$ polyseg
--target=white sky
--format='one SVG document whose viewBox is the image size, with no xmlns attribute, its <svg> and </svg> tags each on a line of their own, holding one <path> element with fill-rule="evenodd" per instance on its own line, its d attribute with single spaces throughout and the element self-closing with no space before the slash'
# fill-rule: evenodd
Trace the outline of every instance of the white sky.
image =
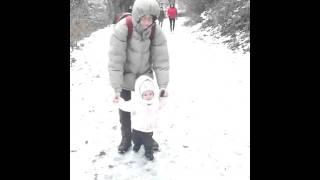
<svg viewBox="0 0 320 180">
<path fill-rule="evenodd" d="M 78 59 L 70 68 L 71 78 L 70 90 L 71 100 L 70 109 L 71 113 L 70 122 L 70 140 L 71 180 L 107 180 L 111 179 L 122 180 L 128 179 L 133 180 L 177 180 L 181 179 L 222 180 L 239 180 L 250 179 L 250 85 L 250 53 L 244 54 L 237 52 L 233 52 L 221 44 L 221 40 L 212 39 L 197 30 L 198 25 L 190 29 L 181 25 L 185 18 L 178 18 L 174 34 L 170 32 L 168 19 L 164 20 L 163 28 L 168 40 L 168 44 L 170 60 L 170 80 L 168 88 L 169 94 L 165 111 L 161 116 L 159 129 L 153 134 L 160 146 L 161 151 L 154 154 L 155 158 L 153 162 L 147 161 L 143 155 L 144 151 L 142 147 L 138 154 L 131 151 L 124 155 L 117 154 L 117 147 L 120 142 L 121 136 L 118 111 L 112 103 L 113 91 L 109 83 L 108 71 L 107 67 L 108 59 L 109 38 L 112 30 L 112 26 L 97 31 L 80 42 L 84 46 L 79 50 L 72 51 L 71 57 Z"/>
</svg>

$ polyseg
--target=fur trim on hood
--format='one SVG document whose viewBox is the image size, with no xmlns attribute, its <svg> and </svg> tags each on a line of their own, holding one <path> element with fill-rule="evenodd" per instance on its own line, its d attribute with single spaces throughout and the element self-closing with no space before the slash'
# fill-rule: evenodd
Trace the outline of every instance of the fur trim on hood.
<svg viewBox="0 0 320 180">
<path fill-rule="evenodd" d="M 134 3 L 132 10 L 133 23 L 134 27 L 138 22 L 141 17 L 145 15 L 150 15 L 154 16 L 158 18 L 160 13 L 160 7 L 157 1 L 155 0 L 136 0 Z"/>
</svg>

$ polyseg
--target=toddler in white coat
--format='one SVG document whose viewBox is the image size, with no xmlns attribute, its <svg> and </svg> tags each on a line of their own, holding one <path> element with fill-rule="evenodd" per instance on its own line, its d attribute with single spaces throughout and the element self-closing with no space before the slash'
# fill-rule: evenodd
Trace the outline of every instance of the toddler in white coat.
<svg viewBox="0 0 320 180">
<path fill-rule="evenodd" d="M 145 157 L 149 160 L 154 160 L 152 145 L 153 145 L 152 135 L 153 137 L 153 132 L 157 126 L 158 115 L 159 111 L 163 108 L 163 103 L 162 99 L 156 92 L 156 88 L 153 79 L 146 75 L 142 75 L 136 80 L 135 85 L 135 89 L 134 93 L 135 95 L 132 100 L 126 101 L 120 97 L 118 106 L 121 110 L 126 111 L 131 113 L 131 121 L 133 146 L 133 151 L 138 152 L 141 146 L 144 145 L 145 151 Z M 160 97 L 158 98 L 154 97 Z"/>
</svg>

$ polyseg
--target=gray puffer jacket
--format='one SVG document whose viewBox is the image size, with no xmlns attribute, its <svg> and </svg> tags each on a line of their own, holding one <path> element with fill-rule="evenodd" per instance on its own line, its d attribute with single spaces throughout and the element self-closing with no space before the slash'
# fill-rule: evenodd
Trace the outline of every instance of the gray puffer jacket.
<svg viewBox="0 0 320 180">
<path fill-rule="evenodd" d="M 110 41 L 109 58 L 109 63 L 108 65 L 110 82 L 116 93 L 120 93 L 121 89 L 134 90 L 134 85 L 137 78 L 141 75 L 147 75 L 153 78 L 153 70 L 155 73 L 159 88 L 166 88 L 169 81 L 169 58 L 167 46 L 167 41 L 160 27 L 155 22 L 155 33 L 152 41 L 150 41 L 151 27 L 145 30 L 142 27 L 138 22 L 143 15 L 152 15 L 158 17 L 160 10 L 158 3 L 154 0 L 136 0 L 133 6 L 132 12 L 133 28 L 132 37 L 127 41 L 128 30 L 125 17 L 115 25 Z"/>
</svg>

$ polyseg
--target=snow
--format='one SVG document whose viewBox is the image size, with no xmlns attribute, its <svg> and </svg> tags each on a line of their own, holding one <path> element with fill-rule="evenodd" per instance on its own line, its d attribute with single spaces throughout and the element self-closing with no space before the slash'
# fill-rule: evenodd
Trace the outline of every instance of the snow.
<svg viewBox="0 0 320 180">
<path fill-rule="evenodd" d="M 108 71 L 107 67 L 108 61 L 109 38 L 113 27 L 111 26 L 98 30 L 80 42 L 83 46 L 79 50 L 75 50 L 71 53 L 71 57 L 76 59 L 70 68 L 71 81 L 70 88 L 70 172 L 71 180 L 123 180 L 127 179 L 162 180 L 194 179 L 239 180 L 250 179 L 250 79 L 250 55 L 232 51 L 221 43 L 212 43 L 216 40 L 209 36 L 199 39 L 199 33 L 196 26 L 192 28 L 181 26 L 185 18 L 181 17 L 176 22 L 175 32 L 170 32 L 168 18 L 164 21 L 163 28 L 168 40 L 168 45 L 170 60 L 170 82 L 168 88 L 169 95 L 166 108 L 160 118 L 159 127 L 154 134 L 154 138 L 159 143 L 161 151 L 154 154 L 155 160 L 151 162 L 146 160 L 143 155 L 143 148 L 137 153 L 130 151 L 124 155 L 118 154 L 117 147 L 121 139 L 120 125 L 118 111 L 112 103 L 113 91 L 109 83 Z"/>
</svg>

